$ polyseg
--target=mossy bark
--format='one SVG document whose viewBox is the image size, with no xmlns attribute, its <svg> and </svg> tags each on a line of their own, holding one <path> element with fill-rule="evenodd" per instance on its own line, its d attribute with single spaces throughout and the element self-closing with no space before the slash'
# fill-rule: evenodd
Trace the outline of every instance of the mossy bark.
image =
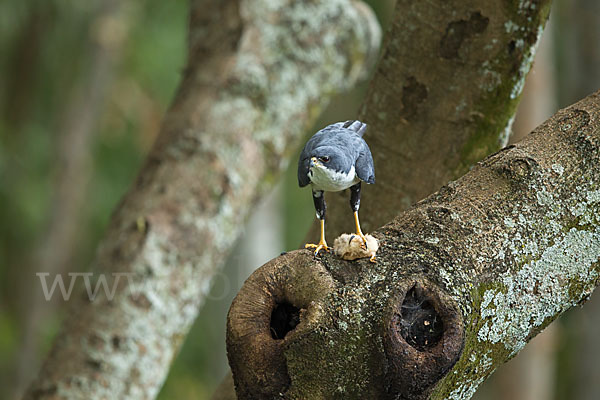
<svg viewBox="0 0 600 400">
<path fill-rule="evenodd" d="M 567 309 L 582 304 L 600 282 L 600 91 L 555 115 L 518 144 L 506 148 L 478 163 L 470 172 L 419 203 L 373 233 L 381 242 L 377 263 L 343 261 L 329 254 L 316 259 L 309 250 L 295 251 L 276 258 L 257 270 L 248 280 L 232 304 L 228 317 L 227 348 L 239 399 L 365 399 L 468 399 L 487 376 L 517 353 L 534 336 Z M 283 338 L 270 334 L 271 326 L 287 322 L 290 327 Z M 281 303 L 298 310 L 284 315 L 271 312 Z"/>
<path fill-rule="evenodd" d="M 370 57 L 378 51 L 379 26 L 373 14 L 362 4 L 346 0 L 289 1 L 237 0 L 208 1 L 192 0 L 191 5 L 188 60 L 179 89 L 163 123 L 161 132 L 139 176 L 115 211 L 94 263 L 94 272 L 110 279 L 112 273 L 125 274 L 111 299 L 100 293 L 92 302 L 83 293 L 72 300 L 72 310 L 37 379 L 28 390 L 26 399 L 57 398 L 150 399 L 157 394 L 168 371 L 170 363 L 194 320 L 207 292 L 211 277 L 219 268 L 237 237 L 252 206 L 284 166 L 306 127 L 310 125 L 331 96 L 352 86 L 365 71 Z"/>
<path fill-rule="evenodd" d="M 449 181 L 463 175 L 476 162 L 506 145 L 511 129 L 512 121 L 528 71 L 550 10 L 551 0 L 535 0 L 531 1 L 501 0 L 480 1 L 472 0 L 441 0 L 427 1 L 397 0 L 391 29 L 387 32 L 382 58 L 370 86 L 359 117 L 369 125 L 365 138 L 371 148 L 376 169 L 377 185 L 364 185 L 360 214 L 364 230 L 368 232 L 388 222 L 398 213 L 437 190 Z M 344 192 L 328 193 L 327 237 L 333 238 L 352 229 L 352 215 L 348 209 L 348 194 Z M 318 223 L 311 228 L 308 240 L 318 237 Z"/>
</svg>

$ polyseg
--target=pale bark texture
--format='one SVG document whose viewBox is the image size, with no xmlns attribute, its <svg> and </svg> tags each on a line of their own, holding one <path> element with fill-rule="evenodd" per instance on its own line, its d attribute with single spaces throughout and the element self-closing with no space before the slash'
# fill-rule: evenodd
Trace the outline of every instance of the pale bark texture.
<svg viewBox="0 0 600 400">
<path fill-rule="evenodd" d="M 487 380 L 483 383 L 472 398 L 476 400 L 532 400 L 547 399 L 560 400 L 555 396 L 556 390 L 556 345 L 561 334 L 560 329 L 560 324 L 553 324 L 541 334 L 537 336 L 509 363 L 503 365 Z M 553 33 L 556 26 L 552 26 L 552 17 L 550 17 L 536 54 L 534 62 L 526 81 L 522 98 L 517 110 L 513 127 L 513 132 L 509 143 L 514 144 L 524 139 L 534 128 L 553 115 L 558 109 L 554 76 L 553 47 Z M 584 309 L 591 307 L 589 302 Z M 582 94 L 581 98 L 590 93 Z"/>
<path fill-rule="evenodd" d="M 292 251 L 265 264 L 249 278 L 232 304 L 228 318 L 227 343 L 238 399 L 367 399 L 469 399 L 480 383 L 500 365 L 518 353 L 525 344 L 565 310 L 584 303 L 600 280 L 600 91 L 568 108 L 557 113 L 518 144 L 506 148 L 478 163 L 470 172 L 419 203 L 373 233 L 381 242 L 377 263 L 342 261 L 329 254 L 316 259 L 309 250 Z"/>
<path fill-rule="evenodd" d="M 364 72 L 368 59 L 378 52 L 379 28 L 373 14 L 361 3 L 343 0 L 310 1 L 210 1 L 194 0 L 191 5 L 188 63 L 176 97 L 165 118 L 160 135 L 136 181 L 115 211 L 94 262 L 94 272 L 105 275 L 111 284 L 111 273 L 133 273 L 132 283 L 122 278 L 112 301 L 101 293 L 93 302 L 80 292 L 72 302 L 72 311 L 56 341 L 37 379 L 29 389 L 26 398 L 145 399 L 156 397 L 175 355 L 207 293 L 211 276 L 221 265 L 258 196 L 271 186 L 306 127 L 310 125 L 331 96 L 352 86 Z"/>
<path fill-rule="evenodd" d="M 386 36 L 382 58 L 371 84 L 359 118 L 370 125 L 365 138 L 371 148 L 375 163 L 377 184 L 364 185 L 360 213 L 364 228 L 368 232 L 388 222 L 399 212 L 437 190 L 449 181 L 460 177 L 476 162 L 506 145 L 511 131 L 512 120 L 539 40 L 550 10 L 551 0 L 516 1 L 508 0 L 441 0 L 425 1 L 397 0 L 392 25 Z M 332 239 L 353 228 L 352 215 L 349 210 L 347 192 L 328 193 L 327 236 Z M 314 224 L 308 240 L 318 237 L 318 224 Z"/>
</svg>

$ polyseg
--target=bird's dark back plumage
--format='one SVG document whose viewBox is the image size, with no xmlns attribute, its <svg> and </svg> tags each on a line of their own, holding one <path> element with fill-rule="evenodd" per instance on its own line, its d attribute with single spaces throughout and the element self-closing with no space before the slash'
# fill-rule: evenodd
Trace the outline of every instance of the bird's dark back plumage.
<svg viewBox="0 0 600 400">
<path fill-rule="evenodd" d="M 353 166 L 357 175 L 362 180 L 370 184 L 375 182 L 375 176 L 372 156 L 369 147 L 362 137 L 367 129 L 367 124 L 357 120 L 349 120 L 332 124 L 315 133 L 308 141 L 301 152 L 298 164 L 298 180 L 300 188 L 306 186 L 311 182 L 308 175 L 311 157 L 323 154 L 330 156 L 331 160 L 326 167 L 338 172 L 348 173 Z"/>
</svg>

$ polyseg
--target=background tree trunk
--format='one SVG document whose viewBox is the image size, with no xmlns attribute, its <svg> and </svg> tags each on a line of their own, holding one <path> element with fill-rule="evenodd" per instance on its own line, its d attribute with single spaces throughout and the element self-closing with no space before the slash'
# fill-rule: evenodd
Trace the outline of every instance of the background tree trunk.
<svg viewBox="0 0 600 400">
<path fill-rule="evenodd" d="M 302 132 L 313 120 L 332 94 L 351 87 L 364 72 L 370 58 L 377 53 L 379 28 L 370 10 L 359 3 L 344 0 L 305 2 L 222 1 L 210 2 L 198 0 L 191 3 L 188 63 L 180 88 L 163 124 L 162 130 L 138 178 L 115 212 L 93 265 L 97 274 L 132 273 L 135 287 L 121 280 L 113 300 L 101 295 L 91 302 L 82 294 L 72 301 L 72 313 L 62 329 L 37 380 L 29 389 L 26 398 L 153 398 L 159 390 L 170 364 L 206 295 L 211 277 L 221 264 L 257 197 L 271 186 Z"/>
<path fill-rule="evenodd" d="M 228 318 L 228 353 L 239 398 L 272 398 L 284 393 L 288 399 L 344 398 L 469 399 L 480 383 L 500 365 L 517 354 L 532 337 L 567 309 L 585 302 L 600 281 L 600 96 L 599 92 L 556 114 L 516 146 L 510 146 L 479 163 L 471 172 L 446 186 L 374 233 L 381 243 L 377 264 L 342 261 L 328 254 L 316 260 L 307 249 L 288 253 L 264 265 L 249 278 L 232 304 Z M 281 336 L 271 334 L 280 325 L 288 326 Z"/>
</svg>

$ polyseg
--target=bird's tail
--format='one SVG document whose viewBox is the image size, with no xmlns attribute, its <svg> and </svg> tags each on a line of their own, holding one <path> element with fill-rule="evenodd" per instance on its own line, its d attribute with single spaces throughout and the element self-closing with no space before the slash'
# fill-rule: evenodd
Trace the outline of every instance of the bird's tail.
<svg viewBox="0 0 600 400">
<path fill-rule="evenodd" d="M 346 128 L 351 130 L 355 132 L 360 136 L 362 137 L 366 131 L 367 129 L 367 124 L 364 123 L 358 120 L 348 120 L 343 124 L 343 128 Z"/>
</svg>

